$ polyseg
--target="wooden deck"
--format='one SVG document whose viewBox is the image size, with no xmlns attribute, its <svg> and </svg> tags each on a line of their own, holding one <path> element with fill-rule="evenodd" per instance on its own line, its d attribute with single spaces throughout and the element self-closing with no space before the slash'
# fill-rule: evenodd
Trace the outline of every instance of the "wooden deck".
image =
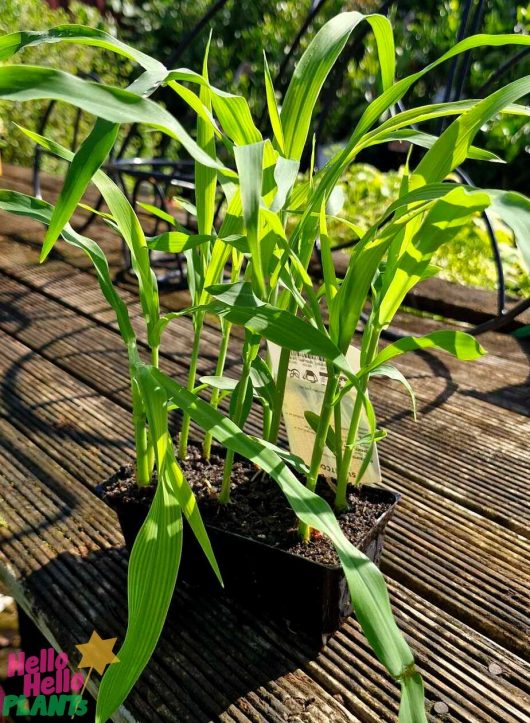
<svg viewBox="0 0 530 723">
<path fill-rule="evenodd" d="M 528 723 L 530 714 L 530 605 L 529 342 L 494 333 L 481 338 L 490 354 L 474 364 L 464 364 L 442 354 L 412 354 L 398 364 L 414 385 L 419 405 L 419 423 L 412 421 L 407 397 L 394 383 L 375 384 L 373 395 L 380 422 L 390 433 L 379 449 L 386 483 L 404 495 L 390 528 L 382 563 L 396 616 L 415 652 L 426 683 L 430 720 Z M 112 315 L 102 298 L 87 258 L 63 243 L 45 265 L 37 266 L 43 229 L 35 223 L 0 215 L 0 579 L 53 645 L 70 652 L 96 628 L 103 637 L 124 635 L 127 556 L 114 514 L 95 495 L 93 489 L 132 454 L 127 361 Z M 227 597 L 200 597 L 181 586 L 156 655 L 115 720 L 157 721 L 376 722 L 397 720 L 398 690 L 371 654 L 354 620 L 349 621 L 318 656 L 280 624 L 252 616 Z M 161 366 L 183 379 L 190 348 L 191 323 L 186 319 L 169 328 Z M 200 373 L 212 373 L 215 363 L 216 327 L 206 326 Z M 106 248 L 113 271 L 120 270 L 119 244 L 98 224 L 90 232 Z M 439 325 L 432 320 L 400 315 L 399 326 L 421 334 Z M 0 186 L 28 190 L 28 173 L 6 169 Z M 121 289 L 133 317 L 139 323 L 138 300 L 131 285 Z M 170 309 L 183 304 L 183 295 L 165 294 L 161 302 Z M 237 343 L 229 356 L 229 365 L 238 369 Z"/>
</svg>

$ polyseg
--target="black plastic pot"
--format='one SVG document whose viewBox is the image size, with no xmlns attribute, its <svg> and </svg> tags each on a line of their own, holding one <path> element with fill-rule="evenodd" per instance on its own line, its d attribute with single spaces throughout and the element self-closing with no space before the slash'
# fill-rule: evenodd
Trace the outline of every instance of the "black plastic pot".
<svg viewBox="0 0 530 723">
<path fill-rule="evenodd" d="M 249 606 L 266 610 L 269 614 L 280 616 L 288 621 L 290 628 L 307 633 L 315 643 L 322 644 L 353 611 L 345 578 L 340 565 L 325 565 L 246 537 L 205 524 L 222 574 L 226 592 Z M 193 534 L 189 530 L 185 537 L 179 579 L 215 593 L 220 592 L 220 586 Z M 387 499 L 390 505 L 358 546 L 374 563 L 378 565 L 383 545 L 384 531 L 400 498 L 399 493 L 376 487 L 366 487 L 364 491 L 380 501 Z M 128 549 L 132 549 L 137 534 L 146 516 L 146 509 L 140 506 L 114 499 L 111 503 L 117 514 Z"/>
</svg>

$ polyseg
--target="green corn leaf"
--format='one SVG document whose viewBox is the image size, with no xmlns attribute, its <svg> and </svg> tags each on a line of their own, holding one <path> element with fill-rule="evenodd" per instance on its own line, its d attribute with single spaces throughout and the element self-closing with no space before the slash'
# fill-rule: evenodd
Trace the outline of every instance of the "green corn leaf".
<svg viewBox="0 0 530 723">
<path fill-rule="evenodd" d="M 190 234 L 178 231 L 169 231 L 146 239 L 149 248 L 153 250 L 169 252 L 170 253 L 180 253 L 186 250 L 194 248 L 203 244 L 213 242 L 217 236 L 206 234 Z"/>
<path fill-rule="evenodd" d="M 200 382 L 207 385 L 220 390 L 227 391 L 233 391 L 236 387 L 238 383 L 237 379 L 221 376 L 215 376 L 207 375 L 200 378 Z"/>
<path fill-rule="evenodd" d="M 198 230 L 200 234 L 210 234 L 213 226 L 215 213 L 217 174 L 215 169 L 205 166 L 199 162 L 195 162 L 195 190 Z M 210 123 L 198 114 L 197 123 L 197 143 L 213 160 L 216 156 L 215 132 Z M 212 106 L 211 93 L 207 86 L 200 86 L 200 100 L 210 113 Z M 208 82 L 208 60 L 211 37 L 210 34 L 203 61 L 203 78 Z"/>
<path fill-rule="evenodd" d="M 388 363 L 384 363 L 379 365 L 370 372 L 370 376 L 384 376 L 401 383 L 409 394 L 411 400 L 414 419 L 415 421 L 417 417 L 416 397 L 413 388 L 409 382 L 399 369 Z"/>
<path fill-rule="evenodd" d="M 249 248 L 246 236 L 239 234 L 235 234 L 218 239 L 217 235 L 197 234 L 189 234 L 185 232 L 166 232 L 157 236 L 147 238 L 147 242 L 150 249 L 172 253 L 180 253 L 195 248 L 204 244 L 214 242 L 218 240 L 229 246 L 232 246 L 242 253 L 249 253 Z"/>
<path fill-rule="evenodd" d="M 138 219 L 126 197 L 116 184 L 100 170 L 94 172 L 93 181 L 104 198 L 123 238 L 127 244 L 131 254 L 133 268 L 138 279 L 141 304 L 148 328 L 148 340 L 151 346 L 158 346 L 158 339 L 156 331 L 159 317 L 159 301 L 156 277 L 151 269 L 150 264 L 147 243 Z M 67 161 L 71 161 L 74 155 L 71 151 L 49 139 L 26 129 L 21 129 L 29 137 L 43 147 Z M 53 246 L 49 243 L 41 249 L 41 260 L 45 259 Z"/>
<path fill-rule="evenodd" d="M 429 149 L 433 147 L 438 137 L 430 134 L 410 129 L 402 130 L 389 131 L 385 133 L 379 133 L 369 142 L 363 143 L 363 149 L 377 144 L 394 141 L 405 142 L 409 142 L 419 147 Z M 503 163 L 503 159 L 493 152 L 470 145 L 467 151 L 467 159 Z"/>
<path fill-rule="evenodd" d="M 446 176 L 466 159 L 470 145 L 475 135 L 486 122 L 490 120 L 505 107 L 524 96 L 530 92 L 530 76 L 526 76 L 510 83 L 478 103 L 471 109 L 452 123 L 449 126 L 422 159 L 416 169 L 413 178 L 421 178 L 423 183 L 443 180 Z M 410 183 L 414 187 L 414 180 Z"/>
<path fill-rule="evenodd" d="M 241 427 L 244 427 L 251 410 L 254 396 L 254 392 L 251 380 L 249 378 L 246 385 L 245 396 L 242 406 L 239 413 L 239 423 Z M 238 398 L 240 394 L 241 381 L 238 381 L 232 395 L 231 395 L 229 407 L 229 416 L 234 419 L 237 415 Z"/>
<path fill-rule="evenodd" d="M 227 448 L 251 461 L 276 480 L 299 519 L 306 524 L 320 531 L 332 540 L 344 570 L 356 616 L 371 646 L 389 673 L 410 690 L 409 678 L 420 675 L 415 671 L 412 653 L 394 621 L 384 580 L 376 566 L 346 539 L 329 505 L 320 497 L 312 492 L 296 478 L 273 449 L 245 434 L 229 419 L 158 370 L 153 370 L 152 374 L 178 406 L 186 411 L 194 421 Z M 417 694 L 407 696 L 406 705 L 415 721 L 426 722 L 423 700 Z"/>
<path fill-rule="evenodd" d="M 264 270 L 262 254 L 262 248 L 259 242 L 260 209 L 262 185 L 264 144 L 260 142 L 248 145 L 237 146 L 234 150 L 240 181 L 241 199 L 246 232 L 252 260 L 254 275 L 256 282 L 256 287 L 261 296 L 265 297 L 265 287 Z"/>
<path fill-rule="evenodd" d="M 284 154 L 285 143 L 280 115 L 278 109 L 273 83 L 265 51 L 263 51 L 264 63 L 264 71 L 266 94 L 267 105 L 269 117 L 274 137 L 278 147 L 281 153 Z"/>
<path fill-rule="evenodd" d="M 399 713 L 399 723 L 425 723 L 424 702 L 424 685 L 420 673 L 413 672 L 401 681 L 401 703 Z"/>
<path fill-rule="evenodd" d="M 211 103 L 225 134 L 235 143 L 239 145 L 246 145 L 256 143 L 262 140 L 262 136 L 255 125 L 246 99 L 241 96 L 226 92 L 212 86 L 206 77 L 185 68 L 171 70 L 164 81 L 182 95 L 182 89 L 175 86 L 178 81 L 185 81 L 197 84 L 203 88 L 207 88 L 211 95 Z M 190 103 L 190 97 L 185 94 L 183 97 L 195 111 L 204 118 L 206 114 L 197 107 L 195 100 Z M 215 132 L 215 123 L 213 127 Z"/>
<path fill-rule="evenodd" d="M 234 143 L 241 146 L 258 143 L 262 140 L 262 135 L 256 127 L 252 118 L 248 104 L 245 98 L 241 96 L 231 94 L 217 89 L 212 96 L 212 102 L 214 110 L 225 133 Z"/>
<path fill-rule="evenodd" d="M 157 460 L 163 462 L 163 467 L 157 466 L 159 473 L 167 477 L 180 508 L 219 581 L 223 585 L 221 574 L 193 492 L 176 460 L 171 435 L 168 424 L 168 400 L 166 392 L 152 376 L 150 372 L 151 368 L 140 365 L 136 371 L 142 396 L 145 406 L 150 429 L 155 443 L 158 447 L 159 453 Z"/>
<path fill-rule="evenodd" d="M 299 162 L 284 158 L 279 155 L 274 170 L 274 178 L 277 189 L 271 207 L 271 211 L 276 212 L 280 211 L 284 206 L 289 195 L 297 179 L 299 168 Z"/>
<path fill-rule="evenodd" d="M 212 134 L 222 139 L 222 134 L 218 127 L 212 114 L 210 104 L 205 103 L 203 99 L 204 95 L 198 96 L 192 91 L 179 83 L 171 82 L 170 87 L 193 109 L 197 116 L 198 120 L 201 120 Z"/>
<path fill-rule="evenodd" d="M 134 544 L 128 567 L 128 625 L 126 637 L 117 654 L 120 663 L 109 667 L 100 684 L 96 712 L 96 723 L 105 723 L 124 701 L 151 657 L 163 628 L 175 586 L 181 557 L 183 529 L 181 510 L 176 493 L 167 470 L 168 455 L 171 439 L 167 431 L 167 396 L 163 389 L 153 384 L 147 371 L 139 370 L 138 380 L 143 391 L 142 398 L 147 406 L 147 413 L 155 444 L 155 455 L 159 478 L 153 502 Z"/>
<path fill-rule="evenodd" d="M 370 373 L 378 367 L 399 355 L 415 350 L 438 349 L 450 353 L 458 359 L 465 361 L 474 360 L 484 355 L 486 351 L 472 335 L 459 331 L 442 330 L 420 337 L 406 337 L 389 345 L 379 352 L 371 364 L 366 368 L 362 370 L 362 374 Z"/>
<path fill-rule="evenodd" d="M 64 225 L 69 221 L 92 178 L 94 174 L 103 164 L 115 143 L 119 130 L 120 125 L 98 118 L 93 128 L 76 153 L 69 165 L 60 195 L 55 207 L 54 214 L 43 243 L 44 247 L 52 245 L 57 239 Z M 131 84 L 127 90 L 143 96 L 151 95 L 167 73 L 163 65 L 155 78 L 154 71 L 147 71 Z"/>
<path fill-rule="evenodd" d="M 137 63 L 155 76 L 166 70 L 162 63 L 122 42 L 116 38 L 103 31 L 86 26 L 74 24 L 68 24 L 41 31 L 22 31 L 9 34 L 0 37 L 0 61 L 6 61 L 16 53 L 26 47 L 39 45 L 43 43 L 51 43 L 64 42 L 99 47 L 121 55 Z"/>
<path fill-rule="evenodd" d="M 141 202 L 137 202 L 137 205 L 149 213 L 173 226 L 177 226 L 179 225 L 176 219 L 170 214 L 154 205 L 147 203 Z"/>
<path fill-rule="evenodd" d="M 420 281 L 431 260 L 433 253 L 442 245 L 453 238 L 458 229 L 467 223 L 472 215 L 482 211 L 490 205 L 490 198 L 486 192 L 468 190 L 462 186 L 451 191 L 433 204 L 422 222 L 417 224 L 417 230 L 410 226 L 411 237 L 406 236 L 404 242 L 397 236 L 395 250 L 393 245 L 389 252 L 389 259 L 381 280 L 381 300 L 376 316 L 378 325 L 381 329 L 390 323 L 408 291 Z"/>
<path fill-rule="evenodd" d="M 369 22 L 375 35 L 379 56 L 382 80 L 384 90 L 393 84 L 395 69 L 395 58 L 392 28 L 387 18 L 381 15 L 363 15 L 357 12 L 346 12 L 338 15 L 327 22 L 315 36 L 297 65 L 285 96 L 280 116 L 284 135 L 284 149 L 287 157 L 296 160 L 300 160 L 307 138 L 314 108 L 322 86 L 355 27 L 363 20 Z"/>
<path fill-rule="evenodd" d="M 5 66 L 0 68 L 0 99 L 15 101 L 46 100 L 64 101 L 98 117 L 114 123 L 142 123 L 162 131 L 182 144 L 192 157 L 207 166 L 223 170 L 222 164 L 212 158 L 199 147 L 173 116 L 160 105 L 129 91 L 85 80 L 60 71 L 42 67 L 25 66 Z M 230 174 L 229 169 L 224 169 L 225 173 Z"/>
<path fill-rule="evenodd" d="M 453 115 L 459 115 L 472 108 L 481 100 L 479 99 L 463 100 L 445 103 L 438 103 L 406 110 L 396 114 L 384 122 L 376 129 L 367 134 L 363 140 L 359 145 L 366 148 L 366 143 L 371 144 L 372 139 L 376 138 L 380 135 L 412 125 Z M 527 106 L 515 104 L 510 104 L 500 112 L 504 114 L 526 116 L 530 116 L 530 110 Z"/>
<path fill-rule="evenodd" d="M 275 400 L 275 384 L 271 370 L 265 361 L 261 357 L 257 356 L 252 363 L 250 372 L 250 376 L 254 390 L 257 396 L 266 401 L 272 408 Z"/>
<path fill-rule="evenodd" d="M 48 229 L 43 242 L 43 249 L 51 248 L 59 236 L 65 224 L 69 221 L 91 180 L 95 172 L 102 166 L 115 142 L 119 131 L 119 125 L 99 118 L 94 127 L 75 154 L 69 167 Z"/>
</svg>

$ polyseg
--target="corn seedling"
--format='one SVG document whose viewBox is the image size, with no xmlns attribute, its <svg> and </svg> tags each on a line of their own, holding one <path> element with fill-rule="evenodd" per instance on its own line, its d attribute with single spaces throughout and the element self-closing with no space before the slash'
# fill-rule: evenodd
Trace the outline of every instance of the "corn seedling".
<svg viewBox="0 0 530 723">
<path fill-rule="evenodd" d="M 195 499 L 178 462 L 186 453 L 191 420 L 204 430 L 203 452 L 208 456 L 213 438 L 227 450 L 220 504 L 229 502 L 231 465 L 236 454 L 252 461 L 278 483 L 299 519 L 304 540 L 313 528 L 331 538 L 344 569 L 356 616 L 377 656 L 402 688 L 400 720 L 407 723 L 425 720 L 423 685 L 410 650 L 394 621 L 384 581 L 378 569 L 346 539 L 330 506 L 315 491 L 323 451 L 327 445 L 336 456 L 337 480 L 335 507 L 340 511 L 347 503 L 348 474 L 359 439 L 360 416 L 364 409 L 371 430 L 357 483 L 380 435 L 367 391 L 370 376 L 384 375 L 410 385 L 389 361 L 408 350 L 438 348 L 470 360 L 483 352 L 474 339 L 459 332 L 437 332 L 421 338 L 410 337 L 380 349 L 380 334 L 390 324 L 408 289 L 434 271 L 429 263 L 432 253 L 463 223 L 487 206 L 497 211 L 523 244 L 527 244 L 529 200 L 518 194 L 458 187 L 443 180 L 465 158 L 497 160 L 471 143 L 479 128 L 498 113 L 529 114 L 517 101 L 530 91 L 530 78 L 518 80 L 484 100 L 436 104 L 398 113 L 392 110 L 410 87 L 438 64 L 468 50 L 489 45 L 530 44 L 530 38 L 520 35 L 469 37 L 422 71 L 396 82 L 392 28 L 386 17 L 350 12 L 330 20 L 316 36 L 295 70 L 280 111 L 265 60 L 265 88 L 272 138 L 266 140 L 254 124 L 245 98 L 219 91 L 208 81 L 207 54 L 201 74 L 185 69 L 171 70 L 100 31 L 78 26 L 61 26 L 45 32 L 20 32 L 0 38 L 0 60 L 4 61 L 28 45 L 50 42 L 74 42 L 102 47 L 130 58 L 143 71 L 126 90 L 89 82 L 54 69 L 20 65 L 0 67 L 0 99 L 31 102 L 45 99 L 68 102 L 98 118 L 76 154 L 31 131 L 24 131 L 36 142 L 70 163 L 56 206 L 13 191 L 0 191 L 0 208 L 41 221 L 47 227 L 40 259 L 45 260 L 58 238 L 81 249 L 91 258 L 104 296 L 114 310 L 129 360 L 138 484 L 149 484 L 155 466 L 159 477 L 154 502 L 133 548 L 129 569 L 129 626 L 116 666 L 109 668 L 100 685 L 96 721 L 106 721 L 125 699 L 152 654 L 160 634 L 177 577 L 182 545 L 182 514 L 188 521 L 217 575 L 221 577 Z M 195 161 L 197 233 L 178 228 L 149 240 L 123 193 L 101 169 L 123 123 L 141 123 L 173 137 Z M 400 139 L 429 149 L 421 162 L 406 174 L 399 198 L 365 234 L 361 232 L 342 283 L 335 276 L 327 231 L 334 189 L 345 169 L 365 147 Z M 310 134 L 311 118 L 323 84 L 357 24 L 368 21 L 376 38 L 381 72 L 381 94 L 368 106 L 344 147 L 320 170 L 303 182 L 297 173 Z M 311 421 L 316 434 L 309 469 L 293 461 L 307 475 L 304 485 L 290 468 L 291 456 L 277 446 L 289 358 L 293 350 L 325 358 L 328 375 L 321 415 Z M 68 223 L 90 182 L 97 186 L 109 209 L 107 220 L 128 245 L 138 284 L 146 337 L 139 345 L 125 305 L 114 286 L 101 248 L 92 240 L 75 232 Z M 192 307 L 184 312 L 161 314 L 156 278 L 150 266 L 149 249 L 186 253 Z M 194 341 L 187 384 L 181 384 L 159 371 L 158 358 L 166 325 L 185 312 L 193 317 Z M 206 313 L 219 317 L 222 334 L 215 376 L 196 383 L 201 334 Z M 161 84 L 170 85 L 198 114 L 195 141 L 151 95 Z M 224 368 L 232 324 L 245 328 L 241 373 L 237 381 L 225 378 Z M 360 369 L 353 370 L 346 356 L 367 299 L 371 302 L 370 316 L 362 335 Z M 316 240 L 320 239 L 325 277 L 321 288 L 315 290 L 307 271 Z M 263 408 L 263 440 L 242 431 L 255 396 Z M 411 125 L 446 116 L 457 118 L 439 138 L 418 131 Z M 168 428 L 168 412 L 176 406 L 183 416 L 177 456 Z M 349 389 L 356 390 L 356 402 L 343 440 L 341 402 Z M 263 339 L 282 347 L 275 376 L 261 351 Z M 219 191 L 225 198 L 225 215 L 219 227 L 214 226 L 214 208 Z M 228 417 L 217 408 L 226 392 L 231 392 Z M 231 162 L 222 163 L 216 154 L 219 141 Z M 198 392 L 206 385 L 212 388 L 210 401 L 202 400 Z M 528 246 L 521 246 L 527 260 L 530 255 Z M 151 358 L 142 358 L 145 344 Z"/>
</svg>

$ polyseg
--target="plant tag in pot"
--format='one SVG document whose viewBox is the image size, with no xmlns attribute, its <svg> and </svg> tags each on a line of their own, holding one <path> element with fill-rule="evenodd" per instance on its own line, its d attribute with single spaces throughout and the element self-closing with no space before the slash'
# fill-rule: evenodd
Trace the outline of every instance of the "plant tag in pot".
<svg viewBox="0 0 530 723">
<path fill-rule="evenodd" d="M 323 358 L 297 352 L 291 350 L 283 408 L 283 415 L 287 433 L 290 451 L 309 464 L 316 434 L 307 419 L 306 412 L 316 420 L 320 415 L 327 378 L 327 367 Z M 369 444 L 370 435 L 368 422 L 363 412 L 360 423 L 358 440 L 349 472 L 349 481 L 354 482 Z M 357 393 L 353 389 L 342 399 L 341 406 L 342 436 L 345 441 Z M 378 485 L 381 481 L 381 476 L 377 450 L 374 444 L 371 461 L 362 479 L 363 484 Z M 323 454 L 320 472 L 324 476 L 336 479 L 335 457 L 327 446 Z M 268 347 L 274 374 L 276 376 L 281 349 L 276 344 L 268 343 Z M 351 345 L 346 356 L 353 370 L 358 371 L 360 364 L 360 351 Z"/>
</svg>

